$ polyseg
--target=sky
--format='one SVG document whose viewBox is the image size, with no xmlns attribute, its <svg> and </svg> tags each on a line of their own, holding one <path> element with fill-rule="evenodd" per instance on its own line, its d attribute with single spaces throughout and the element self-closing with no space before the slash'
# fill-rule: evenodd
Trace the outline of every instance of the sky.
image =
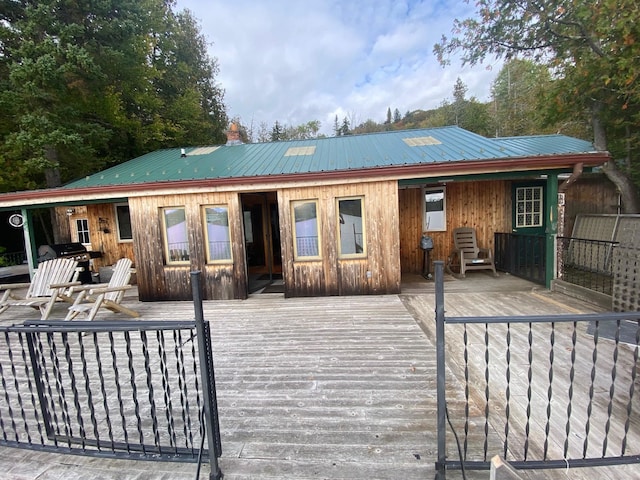
<svg viewBox="0 0 640 480">
<path fill-rule="evenodd" d="M 466 18 L 474 13 L 473 4 L 462 0 L 340 0 L 177 0 L 177 10 L 188 9 L 200 23 L 201 31 L 209 44 L 209 55 L 217 59 L 220 71 L 217 80 L 225 91 L 224 101 L 230 118 L 239 117 L 243 125 L 256 131 L 263 122 L 271 128 L 276 121 L 283 125 L 296 126 L 315 119 L 321 121 L 321 133 L 332 135 L 336 114 L 340 123 L 346 116 L 354 127 L 370 118 L 380 124 L 385 121 L 388 108 L 402 112 L 436 108 L 445 100 L 452 100 L 453 86 L 459 76 L 468 88 L 467 98 L 473 97 L 483 102 L 489 100 L 491 83 L 500 69 L 498 64 L 463 67 L 455 58 L 448 67 L 441 67 L 433 53 L 433 47 L 443 34 L 450 36 L 454 18 Z"/>
</svg>

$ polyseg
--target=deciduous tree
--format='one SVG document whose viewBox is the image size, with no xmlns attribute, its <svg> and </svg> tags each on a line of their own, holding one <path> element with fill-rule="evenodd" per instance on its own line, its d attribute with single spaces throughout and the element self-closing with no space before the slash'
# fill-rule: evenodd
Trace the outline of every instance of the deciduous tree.
<svg viewBox="0 0 640 480">
<path fill-rule="evenodd" d="M 463 63 L 472 65 L 494 56 L 505 58 L 523 57 L 548 66 L 554 72 L 553 100 L 550 104 L 559 119 L 590 113 L 594 144 L 597 149 L 611 151 L 615 160 L 607 163 L 605 173 L 617 186 L 622 195 L 625 211 L 632 214 L 640 211 L 637 185 L 632 182 L 631 175 L 637 174 L 640 151 L 640 138 L 637 127 L 640 116 L 640 48 L 640 11 L 636 0 L 577 0 L 570 2 L 559 0 L 477 0 L 475 17 L 455 21 L 451 38 L 445 37 L 433 48 L 440 61 L 445 65 L 453 52 L 461 52 Z"/>
</svg>

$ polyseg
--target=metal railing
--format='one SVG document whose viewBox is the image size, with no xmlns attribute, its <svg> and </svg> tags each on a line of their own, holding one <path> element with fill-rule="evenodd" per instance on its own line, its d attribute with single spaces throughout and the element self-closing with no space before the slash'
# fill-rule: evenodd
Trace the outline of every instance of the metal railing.
<svg viewBox="0 0 640 480">
<path fill-rule="evenodd" d="M 443 262 L 436 262 L 436 311 L 438 410 L 438 449 L 436 467 L 439 478 L 446 478 L 446 469 L 489 469 L 492 456 L 499 455 L 516 468 L 537 469 L 640 463 L 640 432 L 636 427 L 640 410 L 637 392 L 640 333 L 640 312 L 502 317 L 446 317 L 444 310 Z M 459 449 L 452 447 L 452 439 L 456 440 Z"/>
<path fill-rule="evenodd" d="M 513 233 L 504 233 L 496 232 L 494 235 L 495 255 L 494 256 L 497 269 L 539 284 L 545 284 L 546 280 L 546 237 L 543 235 L 529 235 Z"/>
<path fill-rule="evenodd" d="M 569 237 L 558 237 L 558 278 L 569 283 L 608 295 L 612 295 L 613 267 L 613 253 L 619 242 L 597 240 Z"/>
<path fill-rule="evenodd" d="M 211 465 L 211 478 L 222 478 L 216 463 L 221 451 L 209 326 L 203 319 L 198 279 L 193 282 L 196 319 L 192 321 L 136 321 L 98 322 L 32 321 L 0 329 L 0 380 L 2 386 L 0 408 L 0 445 L 64 453 L 156 460 L 199 462 L 207 456 Z"/>
<path fill-rule="evenodd" d="M 0 253 L 0 267 L 19 265 L 23 264 L 26 260 L 26 256 L 25 252 L 11 252 L 7 253 Z"/>
</svg>

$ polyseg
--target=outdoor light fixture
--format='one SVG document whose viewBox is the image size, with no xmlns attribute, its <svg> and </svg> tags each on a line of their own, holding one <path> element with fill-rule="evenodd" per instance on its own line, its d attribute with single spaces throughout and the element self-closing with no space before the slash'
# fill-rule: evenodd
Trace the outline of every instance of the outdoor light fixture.
<svg viewBox="0 0 640 480">
<path fill-rule="evenodd" d="M 110 233 L 109 222 L 110 221 L 106 218 L 99 217 L 99 228 L 102 232 L 106 234 Z"/>
<path fill-rule="evenodd" d="M 68 208 L 66 211 L 67 216 L 71 216 L 71 215 L 75 214 L 75 209 L 73 208 Z"/>
</svg>

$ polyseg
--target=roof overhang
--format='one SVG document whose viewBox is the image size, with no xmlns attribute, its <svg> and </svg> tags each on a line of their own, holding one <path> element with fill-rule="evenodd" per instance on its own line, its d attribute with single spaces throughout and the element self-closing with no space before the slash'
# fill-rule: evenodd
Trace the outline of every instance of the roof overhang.
<svg viewBox="0 0 640 480">
<path fill-rule="evenodd" d="M 130 197 L 150 196 L 155 194 L 188 190 L 193 191 L 218 188 L 230 190 L 249 184 L 252 188 L 269 185 L 273 188 L 281 188 L 290 183 L 325 183 L 367 181 L 374 181 L 378 179 L 392 179 L 401 180 L 419 177 L 449 176 L 547 170 L 561 170 L 572 169 L 575 164 L 582 163 L 586 168 L 602 165 L 610 159 L 609 152 L 592 152 L 575 154 L 481 160 L 468 160 L 452 162 L 408 164 L 377 167 L 364 169 L 334 170 L 318 172 L 246 177 L 217 178 L 98 186 L 74 188 L 57 188 L 0 194 L 0 210 L 56 205 L 88 203 L 99 201 L 115 201 Z"/>
</svg>

